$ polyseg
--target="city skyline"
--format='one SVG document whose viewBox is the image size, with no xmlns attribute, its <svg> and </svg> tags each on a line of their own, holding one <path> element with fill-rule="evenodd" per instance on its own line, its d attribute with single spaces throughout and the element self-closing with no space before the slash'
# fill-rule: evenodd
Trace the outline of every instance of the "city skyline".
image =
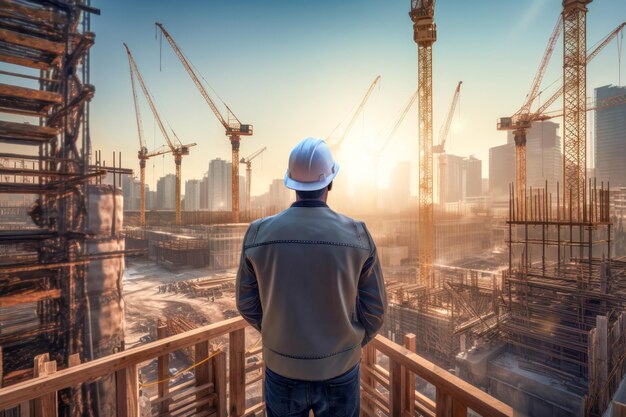
<svg viewBox="0 0 626 417">
<path fill-rule="evenodd" d="M 183 142 L 199 143 L 183 161 L 183 180 L 202 177 L 208 160 L 219 157 L 230 160 L 230 146 L 219 125 L 166 42 L 155 40 L 154 21 L 161 21 L 194 65 L 243 122 L 255 125 L 255 135 L 242 140 L 241 155 L 245 156 L 262 146 L 268 146 L 267 153 L 255 161 L 252 195 L 259 195 L 274 178 L 282 177 L 290 147 L 306 135 L 326 138 L 338 123 L 346 123 L 372 78 L 380 73 L 382 80 L 346 142 L 347 155 L 337 155 L 346 176 L 358 176 L 361 165 L 354 161 L 369 157 L 364 150 L 381 142 L 416 85 L 416 48 L 412 41 L 408 2 L 378 3 L 370 1 L 366 6 L 353 1 L 336 3 L 324 1 L 311 5 L 299 3 L 265 2 L 261 5 L 236 2 L 203 5 L 186 2 L 171 4 L 160 2 L 111 2 L 91 21 L 98 35 L 92 53 L 93 81 L 99 88 L 92 106 L 92 139 L 106 155 L 117 149 L 123 151 L 123 165 L 138 171 L 136 155 L 138 144 L 127 64 L 122 42 L 127 41 L 162 113 Z M 561 3 L 535 0 L 524 5 L 487 1 L 478 5 L 455 1 L 439 4 L 436 19 L 441 33 L 435 46 L 434 113 L 435 135 L 443 122 L 456 81 L 465 81 L 446 151 L 459 156 L 475 155 L 483 161 L 483 178 L 488 176 L 488 148 L 506 143 L 506 134 L 495 131 L 496 118 L 515 113 L 525 96 L 559 12 Z M 414 105 L 386 153 L 379 182 L 386 183 L 396 161 L 411 161 L 412 194 L 416 194 L 417 160 L 417 109 Z M 588 48 L 617 26 L 620 17 L 611 12 L 619 1 L 591 3 L 588 18 Z M 588 93 L 602 85 L 620 83 L 615 47 L 609 46 L 589 67 Z M 171 155 L 148 161 L 147 180 L 153 190 L 158 177 L 174 171 Z M 147 112 L 143 107 L 145 135 L 150 149 L 164 143 Z M 558 80 L 561 74 L 559 41 L 544 81 L 544 87 Z M 236 16 L 239 25 L 228 27 Z M 490 31 L 474 30 L 487 25 Z"/>
</svg>

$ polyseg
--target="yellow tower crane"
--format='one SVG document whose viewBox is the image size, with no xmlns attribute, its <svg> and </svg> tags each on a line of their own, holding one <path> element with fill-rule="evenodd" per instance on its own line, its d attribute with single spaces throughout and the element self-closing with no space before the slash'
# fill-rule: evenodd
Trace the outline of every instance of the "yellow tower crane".
<svg viewBox="0 0 626 417">
<path fill-rule="evenodd" d="M 411 10 L 408 14 L 413 22 L 414 39 L 418 47 L 418 83 L 419 93 L 418 97 L 419 155 L 419 240 L 419 255 L 420 269 L 419 284 L 430 289 L 434 286 L 434 270 L 433 266 L 435 255 L 434 213 L 433 200 L 433 140 L 432 75 L 432 46 L 436 39 L 436 26 L 434 22 L 434 0 L 411 0 Z"/>
<path fill-rule="evenodd" d="M 232 154 L 232 222 L 239 223 L 239 163 L 239 152 L 241 136 L 252 136 L 254 127 L 250 124 L 242 124 L 229 107 L 222 101 L 227 110 L 227 117 L 225 118 L 218 109 L 192 67 L 190 63 L 170 35 L 165 29 L 162 24 L 157 22 L 156 25 L 161 31 L 169 43 L 199 91 L 219 121 L 225 129 L 226 136 L 228 137 L 231 144 Z"/>
<path fill-rule="evenodd" d="M 444 200 L 444 193 L 446 161 L 445 147 L 452 120 L 459 98 L 462 81 L 459 81 L 455 90 L 453 97 L 452 102 L 445 120 L 439 132 L 439 143 L 433 147 L 433 152 L 439 155 L 438 161 L 439 175 L 439 182 L 438 186 L 439 198 L 439 205 L 443 204 Z"/>
<path fill-rule="evenodd" d="M 137 94 L 135 83 L 135 73 L 129 59 L 131 86 L 133 97 L 140 148 L 138 152 L 138 157 L 140 165 L 140 202 L 139 206 L 140 216 L 140 225 L 144 227 L 146 223 L 145 216 L 145 173 L 146 161 L 152 157 L 172 152 L 169 147 L 162 147 L 154 151 L 149 152 L 146 145 L 143 132 L 143 128 Z"/>
<path fill-rule="evenodd" d="M 161 119 L 149 91 L 146 86 L 128 46 L 124 43 L 127 53 L 131 70 L 131 78 L 133 73 L 135 74 L 148 104 L 160 129 L 175 160 L 176 172 L 175 199 L 175 220 L 176 224 L 181 224 L 181 174 L 182 156 L 189 155 L 189 148 L 196 145 L 196 143 L 182 145 L 176 136 L 177 145 L 175 145 L 170 138 L 168 132 Z M 145 167 L 145 160 L 143 166 Z"/>
<path fill-rule="evenodd" d="M 563 94 L 563 85 L 555 92 L 534 111 L 530 110 L 532 104 L 539 94 L 539 85 L 543 76 L 548 61 L 560 32 L 562 21 L 562 16 L 560 16 L 552 35 L 533 84 L 524 104 L 513 116 L 500 118 L 497 125 L 498 130 L 508 130 L 513 131 L 516 148 L 516 178 L 515 182 L 517 203 L 516 211 L 522 215 L 525 211 L 526 165 L 526 138 L 527 130 L 531 128 L 533 122 L 537 121 L 546 120 L 545 113 L 550 106 Z M 586 62 L 591 62 L 625 27 L 626 23 L 621 23 L 607 35 L 591 50 L 587 53 Z"/>
<path fill-rule="evenodd" d="M 240 160 L 240 164 L 241 163 L 246 165 L 246 202 L 245 200 L 246 208 L 246 215 L 250 218 L 251 208 L 251 187 L 252 165 L 252 160 L 253 160 L 264 152 L 268 147 L 263 147 L 247 157 Z"/>
</svg>

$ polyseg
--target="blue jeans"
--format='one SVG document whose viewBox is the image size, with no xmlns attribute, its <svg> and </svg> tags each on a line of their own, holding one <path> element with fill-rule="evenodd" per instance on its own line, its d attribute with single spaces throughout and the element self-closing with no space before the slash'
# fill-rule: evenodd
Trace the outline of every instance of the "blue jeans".
<svg viewBox="0 0 626 417">
<path fill-rule="evenodd" d="M 315 417 L 358 417 L 360 409 L 360 368 L 358 363 L 350 370 L 343 374 L 331 379 L 323 381 L 303 381 L 290 379 L 279 375 L 266 368 L 264 391 L 267 417 L 299 416 L 304 417 L 309 417 L 309 410 L 313 410 Z"/>
</svg>

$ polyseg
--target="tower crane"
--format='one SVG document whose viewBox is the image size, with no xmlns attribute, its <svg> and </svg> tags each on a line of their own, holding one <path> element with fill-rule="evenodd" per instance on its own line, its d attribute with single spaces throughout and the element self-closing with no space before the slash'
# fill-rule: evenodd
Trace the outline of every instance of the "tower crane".
<svg viewBox="0 0 626 417">
<path fill-rule="evenodd" d="M 526 158 L 525 151 L 527 130 L 531 127 L 533 122 L 537 121 L 546 120 L 543 115 L 546 111 L 563 93 L 563 87 L 561 87 L 554 93 L 535 111 L 531 112 L 529 100 L 532 102 L 538 95 L 538 87 L 535 87 L 536 82 L 534 82 L 526 101 L 522 107 L 513 116 L 509 117 L 500 118 L 497 125 L 498 130 L 509 130 L 514 132 L 514 136 L 516 147 L 516 179 L 515 184 L 517 188 L 518 209 L 521 214 L 524 208 L 526 181 Z M 590 63 L 602 50 L 605 46 L 609 44 L 626 25 L 626 22 L 620 24 L 599 42 L 597 46 L 587 53 L 586 63 Z M 546 53 L 551 53 L 553 46 L 559 34 L 555 36 L 553 31 Z M 546 57 L 544 52 L 544 58 L 538 72 L 545 71 L 545 65 Z M 562 17 L 560 17 L 555 28 L 555 32 L 561 27 Z M 543 76 L 538 74 L 534 79 L 540 81 Z M 531 95 L 534 90 L 533 97 Z"/>
<path fill-rule="evenodd" d="M 433 267 L 435 242 L 434 226 L 433 187 L 433 141 L 432 122 L 433 118 L 432 97 L 432 46 L 436 39 L 436 26 L 434 22 L 435 0 L 411 0 L 411 8 L 409 15 L 413 23 L 414 39 L 418 47 L 418 62 L 419 112 L 418 116 L 419 136 L 419 226 L 419 252 L 420 272 L 419 281 L 421 285 L 430 288 L 434 288 L 434 271 Z"/>
<path fill-rule="evenodd" d="M 361 112 L 362 112 L 368 100 L 376 85 L 382 77 L 378 74 L 370 85 L 359 105 L 345 129 L 340 138 L 332 144 L 329 145 L 332 150 L 339 150 L 342 144 L 348 135 Z"/>
<path fill-rule="evenodd" d="M 225 129 L 225 133 L 231 143 L 232 155 L 232 220 L 235 224 L 239 222 L 239 163 L 239 152 L 241 136 L 252 136 L 254 127 L 250 124 L 242 124 L 232 111 L 228 105 L 222 101 L 227 110 L 227 114 L 226 119 L 221 113 L 210 96 L 205 87 L 201 82 L 188 60 L 167 31 L 162 24 L 157 22 L 156 25 L 161 31 L 169 43 L 199 91 L 219 121 Z"/>
<path fill-rule="evenodd" d="M 139 206 L 140 216 L 140 225 L 145 227 L 145 172 L 146 162 L 149 158 L 171 152 L 170 147 L 162 147 L 150 153 L 147 148 L 143 132 L 143 128 L 135 83 L 135 76 L 132 65 L 129 60 L 130 75 L 136 119 L 140 146 L 138 153 L 138 157 L 140 165 L 140 202 Z"/>
<path fill-rule="evenodd" d="M 527 130 L 531 127 L 530 112 L 531 106 L 538 94 L 540 85 L 562 28 L 562 16 L 560 15 L 549 39 L 548 44 L 542 58 L 541 62 L 525 100 L 521 107 L 513 116 L 505 118 L 501 118 L 497 126 L 498 130 L 512 130 L 514 136 L 516 161 L 515 165 L 516 179 L 515 183 L 520 213 L 523 213 L 524 208 L 526 181 L 526 138 Z"/>
<path fill-rule="evenodd" d="M 251 210 L 251 186 L 252 164 L 252 160 L 253 160 L 264 152 L 268 147 L 263 147 L 245 158 L 242 158 L 239 163 L 246 164 L 246 212 L 249 217 Z"/>
<path fill-rule="evenodd" d="M 446 161 L 445 146 L 449 132 L 452 120 L 459 98 L 462 81 L 459 81 L 456 87 L 450 107 L 444 123 L 441 128 L 439 134 L 439 144 L 433 146 L 433 152 L 439 155 L 438 159 L 439 177 L 439 185 L 438 189 L 439 193 L 439 204 L 442 204 L 444 200 L 444 192 Z"/>
<path fill-rule="evenodd" d="M 145 97 L 157 123 L 166 141 L 169 148 L 169 152 L 173 154 L 176 168 L 175 203 L 175 220 L 176 224 L 181 224 L 181 172 L 182 156 L 189 155 L 189 148 L 196 145 L 196 143 L 182 145 L 176 136 L 177 145 L 174 145 L 160 117 L 149 91 L 146 86 L 128 46 L 124 43 L 125 48 L 127 53 L 131 70 L 131 81 L 133 72 L 135 74 Z M 141 154 L 145 148 L 143 144 L 139 154 Z M 134 105 L 137 105 L 136 100 Z M 138 117 L 138 122 L 141 122 Z M 143 166 L 145 167 L 145 160 Z M 141 166 L 141 158 L 140 163 Z"/>
</svg>

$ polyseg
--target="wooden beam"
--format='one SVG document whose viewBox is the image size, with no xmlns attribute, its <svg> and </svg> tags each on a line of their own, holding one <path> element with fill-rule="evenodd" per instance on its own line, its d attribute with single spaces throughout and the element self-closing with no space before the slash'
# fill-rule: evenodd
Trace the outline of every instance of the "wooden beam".
<svg viewBox="0 0 626 417">
<path fill-rule="evenodd" d="M 415 375 L 408 369 L 404 368 L 403 379 L 403 384 L 404 390 L 402 395 L 403 399 L 402 409 L 404 413 L 408 413 L 409 416 L 413 416 L 415 408 Z M 412 352 L 416 352 L 416 338 L 415 334 L 406 334 L 403 339 L 405 348 Z"/>
<path fill-rule="evenodd" d="M 0 83 L 0 96 L 3 96 L 8 99 L 23 99 L 44 102 L 44 104 L 58 104 L 62 102 L 62 98 L 59 93 L 36 89 Z M 1 35 L 1 28 L 0 30 L 0 37 Z"/>
<path fill-rule="evenodd" d="M 51 62 L 40 60 L 36 60 L 20 57 L 3 53 L 0 53 L 0 61 L 15 65 L 38 69 L 46 70 L 53 66 Z"/>
<path fill-rule="evenodd" d="M 227 381 L 226 358 L 226 352 L 221 352 L 212 359 L 215 378 L 215 391 L 218 397 L 215 405 L 216 411 L 216 417 L 227 417 Z"/>
<path fill-rule="evenodd" d="M 164 397 L 168 395 L 169 391 L 169 353 L 164 355 L 159 356 L 157 360 L 157 379 L 160 381 L 158 385 L 158 397 Z M 167 327 L 164 322 L 160 322 L 157 328 L 157 339 L 163 339 L 167 337 Z M 165 400 L 159 404 L 159 413 L 166 413 L 169 409 L 170 400 Z"/>
<path fill-rule="evenodd" d="M 241 416 L 245 410 L 245 329 L 240 329 L 229 334 L 229 407 L 230 411 L 228 415 Z"/>
<path fill-rule="evenodd" d="M 244 329 L 248 324 L 240 317 L 236 317 L 156 341 L 135 348 L 110 355 L 84 363 L 78 366 L 62 370 L 44 379 L 34 379 L 0 389 L 0 409 L 8 408 L 41 395 L 70 387 L 74 385 L 92 381 L 98 378 L 126 368 L 131 365 L 135 365 L 147 360 L 194 345 L 203 340 L 209 340 L 237 330 Z"/>
<path fill-rule="evenodd" d="M 42 142 L 48 141 L 58 135 L 60 131 L 58 129 L 45 126 L 32 125 L 32 124 L 3 121 L 0 121 L 0 137 L 5 140 L 11 140 L 17 142 L 25 141 Z"/>
<path fill-rule="evenodd" d="M 389 359 L 390 388 L 389 393 L 389 413 L 390 417 L 402 417 L 403 413 L 402 404 L 403 406 L 403 400 L 402 396 L 405 391 L 405 387 L 401 384 L 404 382 L 402 377 L 405 371 L 399 363 L 390 358 Z"/>
<path fill-rule="evenodd" d="M 44 38 L 32 36 L 0 28 L 0 39 L 3 39 L 5 42 L 16 45 L 59 55 L 63 53 L 65 49 L 65 45 L 60 42 L 55 42 Z"/>
<path fill-rule="evenodd" d="M 120 370 L 116 371 L 116 397 L 117 417 L 140 417 L 139 402 L 138 377 L 138 366 L 135 364 Z"/>
<path fill-rule="evenodd" d="M 211 367 L 211 362 L 207 360 L 210 350 L 208 341 L 204 341 L 194 345 L 194 362 L 197 363 L 206 360 L 205 362 L 195 367 L 195 375 L 196 385 L 200 386 L 208 384 L 212 382 Z M 198 401 L 210 392 L 207 390 L 197 392 L 196 399 Z M 197 414 L 210 408 L 210 404 L 205 404 L 196 409 Z"/>
<path fill-rule="evenodd" d="M 26 303 L 40 301 L 46 299 L 54 298 L 58 298 L 62 295 L 60 289 L 49 289 L 51 290 L 38 291 L 26 292 L 18 294 L 0 297 L 0 307 L 4 308 Z"/>
<path fill-rule="evenodd" d="M 470 384 L 403 347 L 396 344 L 390 340 L 378 335 L 373 342 L 377 350 L 388 356 L 390 361 L 395 361 L 409 369 L 417 375 L 450 395 L 481 415 L 496 417 L 510 417 L 514 414 L 512 408 Z"/>
<path fill-rule="evenodd" d="M 58 413 L 57 398 L 57 392 L 53 392 L 39 397 L 34 400 L 34 417 L 57 417 Z M 56 372 L 56 361 L 49 361 L 49 354 L 47 353 L 35 356 L 34 361 L 34 378 L 44 378 Z"/>
<path fill-rule="evenodd" d="M 51 9 L 47 7 L 30 7 L 19 4 L 13 1 L 5 0 L 0 0 L 0 10 L 2 10 L 2 15 L 8 17 L 16 18 L 36 23 L 42 21 L 61 25 L 67 21 L 67 17 L 63 14 L 58 12 L 58 10 Z"/>
</svg>

